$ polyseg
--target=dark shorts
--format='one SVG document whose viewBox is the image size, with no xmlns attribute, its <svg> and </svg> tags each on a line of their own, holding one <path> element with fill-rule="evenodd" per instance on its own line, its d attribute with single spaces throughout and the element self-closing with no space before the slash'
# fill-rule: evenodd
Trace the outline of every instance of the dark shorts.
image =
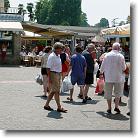
<svg viewBox="0 0 139 139">
<path fill-rule="evenodd" d="M 85 84 L 93 84 L 94 82 L 94 74 L 92 73 L 86 73 Z"/>
<path fill-rule="evenodd" d="M 41 74 L 43 75 L 47 75 L 47 69 L 45 68 L 41 68 Z"/>
<path fill-rule="evenodd" d="M 79 85 L 85 85 L 85 80 L 84 76 L 77 76 L 73 75 L 75 76 L 72 75 L 71 77 L 71 81 L 72 85 L 75 85 L 77 82 L 77 85 L 81 86 Z"/>
<path fill-rule="evenodd" d="M 96 76 L 96 78 L 99 78 L 100 70 L 98 70 Z"/>
</svg>

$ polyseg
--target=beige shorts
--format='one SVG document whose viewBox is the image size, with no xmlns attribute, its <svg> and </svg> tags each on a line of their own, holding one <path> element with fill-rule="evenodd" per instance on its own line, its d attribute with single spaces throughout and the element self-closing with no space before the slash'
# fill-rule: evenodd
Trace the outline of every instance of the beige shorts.
<svg viewBox="0 0 139 139">
<path fill-rule="evenodd" d="M 60 83 L 61 77 L 61 73 L 50 72 L 51 86 L 51 92 L 60 92 Z"/>
<path fill-rule="evenodd" d="M 109 100 L 110 99 L 112 98 L 112 93 L 114 93 L 115 97 L 122 97 L 123 95 L 124 83 L 110 83 L 106 82 L 105 85 L 104 89 L 105 95 L 104 93 L 104 98 Z"/>
</svg>

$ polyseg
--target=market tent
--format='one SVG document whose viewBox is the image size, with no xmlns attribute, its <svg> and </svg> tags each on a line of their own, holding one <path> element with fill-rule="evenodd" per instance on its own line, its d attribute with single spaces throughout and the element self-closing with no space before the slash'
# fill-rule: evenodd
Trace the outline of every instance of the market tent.
<svg viewBox="0 0 139 139">
<path fill-rule="evenodd" d="M 101 36 L 97 36 L 99 35 L 96 36 L 90 41 L 95 42 L 105 42 L 105 39 Z"/>
<path fill-rule="evenodd" d="M 74 33 L 69 31 L 63 30 L 65 31 L 51 28 L 47 28 L 47 29 L 42 30 L 38 32 L 34 32 L 42 35 L 48 35 L 50 37 L 65 36 L 73 36 L 74 34 Z"/>
<path fill-rule="evenodd" d="M 41 35 L 33 33 L 34 32 L 24 31 L 23 36 L 32 37 L 40 37 Z"/>
<path fill-rule="evenodd" d="M 23 28 L 20 22 L 0 22 L 0 31 L 15 31 L 16 32 L 23 31 Z"/>
<path fill-rule="evenodd" d="M 26 31 L 24 31 L 21 36 L 22 39 L 27 40 L 45 40 L 52 39 L 50 37 L 41 35 L 40 34 L 36 34 L 32 32 Z"/>
<path fill-rule="evenodd" d="M 29 36 L 22 36 L 21 38 L 25 40 L 48 40 L 48 38 L 40 36 L 41 37 L 37 36 L 33 37 Z"/>
<path fill-rule="evenodd" d="M 130 24 L 126 24 L 126 25 L 119 26 L 105 29 L 104 28 L 101 32 L 102 35 L 130 35 Z"/>
<path fill-rule="evenodd" d="M 33 23 L 22 23 L 22 25 L 24 29 L 24 30 L 32 32 L 37 34 L 44 35 L 51 37 L 64 36 L 72 36 L 74 33 L 70 31 L 68 31 L 52 28 L 54 27 L 47 27 L 44 25 Z"/>
</svg>

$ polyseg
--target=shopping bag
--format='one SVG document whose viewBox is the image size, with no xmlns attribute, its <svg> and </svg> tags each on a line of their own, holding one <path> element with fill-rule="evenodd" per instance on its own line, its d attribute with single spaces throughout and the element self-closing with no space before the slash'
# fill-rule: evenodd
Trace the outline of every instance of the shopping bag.
<svg viewBox="0 0 139 139">
<path fill-rule="evenodd" d="M 38 83 L 40 85 L 44 84 L 43 83 L 43 79 L 41 74 L 37 74 L 36 78 L 35 76 L 36 83 Z"/>
<path fill-rule="evenodd" d="M 66 76 L 63 81 L 62 83 L 61 90 L 63 92 L 68 92 L 71 88 L 72 90 L 73 86 L 71 82 L 71 80 L 69 76 Z"/>
<path fill-rule="evenodd" d="M 99 66 L 97 62 L 96 62 L 94 66 L 94 74 L 97 74 L 98 70 L 99 70 Z"/>
</svg>

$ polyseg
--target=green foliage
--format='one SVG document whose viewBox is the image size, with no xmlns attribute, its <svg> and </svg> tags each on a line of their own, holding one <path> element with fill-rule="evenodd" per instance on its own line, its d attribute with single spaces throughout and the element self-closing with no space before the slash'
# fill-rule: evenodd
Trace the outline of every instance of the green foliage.
<svg viewBox="0 0 139 139">
<path fill-rule="evenodd" d="M 20 14 L 20 16 L 23 12 L 23 8 L 24 8 L 23 4 L 19 4 L 18 7 L 18 14 Z"/>
<path fill-rule="evenodd" d="M 46 40 L 38 40 L 36 45 L 41 46 L 45 46 L 46 44 Z"/>
<path fill-rule="evenodd" d="M 27 3 L 27 7 L 26 8 L 29 13 L 28 17 L 29 15 L 29 21 L 33 21 L 34 19 L 34 15 L 33 10 L 34 6 L 33 3 Z"/>
<path fill-rule="evenodd" d="M 100 27 L 109 27 L 109 23 L 107 19 L 106 18 L 102 18 L 100 21 Z"/>
<path fill-rule="evenodd" d="M 95 23 L 95 27 L 109 27 L 109 23 L 107 19 L 105 18 L 101 18 L 100 22 L 96 24 Z"/>
<path fill-rule="evenodd" d="M 4 0 L 4 3 L 5 11 L 6 13 L 9 7 L 10 7 L 10 3 L 9 0 Z"/>
<path fill-rule="evenodd" d="M 49 16 L 49 12 L 51 8 L 51 1 L 49 0 L 39 0 L 41 1 L 37 2 L 35 9 L 35 18 L 37 21 L 37 23 L 43 24 L 47 24 L 47 21 Z"/>
<path fill-rule="evenodd" d="M 37 23 L 53 25 L 62 25 L 79 26 L 88 26 L 86 14 L 81 12 L 81 0 L 39 0 L 41 1 L 37 2 L 35 10 L 35 14 L 37 22 Z"/>
<path fill-rule="evenodd" d="M 81 21 L 80 26 L 87 26 L 85 27 L 90 26 L 88 23 L 87 17 L 86 13 L 82 12 L 81 17 Z"/>
<path fill-rule="evenodd" d="M 119 24 L 119 26 L 124 25 L 125 25 L 125 21 L 121 21 Z"/>
</svg>

